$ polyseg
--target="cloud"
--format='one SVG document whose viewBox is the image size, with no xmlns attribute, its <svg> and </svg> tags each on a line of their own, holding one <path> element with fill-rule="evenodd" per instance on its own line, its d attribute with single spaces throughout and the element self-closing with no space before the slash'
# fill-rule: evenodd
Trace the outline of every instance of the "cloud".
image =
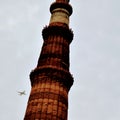
<svg viewBox="0 0 120 120">
<path fill-rule="evenodd" d="M 71 63 L 70 66 L 70 70 L 74 77 L 74 84 L 70 90 L 69 99 L 69 120 L 110 120 L 120 120 L 120 102 L 120 87 L 119 89 L 120 80 L 119 82 L 120 77 L 119 73 L 120 69 L 120 54 L 119 56 L 120 46 L 119 48 L 120 43 L 119 39 L 120 39 L 119 33 L 120 29 L 119 2 L 118 0 L 113 1 L 111 0 L 98 1 L 94 0 L 89 1 L 83 0 L 77 0 L 75 1 L 71 0 L 70 2 L 73 7 L 73 13 L 70 19 L 70 26 L 74 32 L 74 38 L 71 44 L 70 59 Z M 3 108 L 0 112 L 1 116 L 0 117 L 1 120 L 12 119 L 10 120 L 23 119 L 29 94 L 30 88 L 30 84 L 29 75 L 30 71 L 36 67 L 37 62 L 40 52 L 43 40 L 42 39 L 41 32 L 44 26 L 49 24 L 50 14 L 49 9 L 50 5 L 53 1 L 46 0 L 48 1 L 46 2 L 38 0 L 23 0 L 19 1 L 13 0 L 5 0 L 0 2 L 0 56 L 1 60 L 0 64 L 1 68 L 0 73 L 0 88 L 1 94 L 0 98 L 2 104 L 0 104 L 1 108 Z M 17 96 L 16 90 L 26 90 L 27 94 L 24 98 Z"/>
</svg>

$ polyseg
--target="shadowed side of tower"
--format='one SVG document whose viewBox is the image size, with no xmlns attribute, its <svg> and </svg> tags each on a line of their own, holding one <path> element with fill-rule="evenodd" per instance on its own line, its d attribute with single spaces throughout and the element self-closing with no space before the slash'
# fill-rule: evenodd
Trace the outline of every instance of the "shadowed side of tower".
<svg viewBox="0 0 120 120">
<path fill-rule="evenodd" d="M 72 13 L 72 8 L 69 3 L 69 0 L 56 0 L 50 7 L 51 17 L 49 25 L 44 28 L 42 32 L 43 39 L 44 41 L 41 52 L 38 62 L 37 67 L 31 72 L 30 76 L 32 89 L 31 90 L 30 96 L 29 98 L 25 116 L 23 120 L 67 120 L 68 104 L 68 93 L 73 83 L 73 79 L 69 71 L 69 46 L 73 38 L 73 34 L 71 30 L 69 28 L 69 17 Z"/>
</svg>

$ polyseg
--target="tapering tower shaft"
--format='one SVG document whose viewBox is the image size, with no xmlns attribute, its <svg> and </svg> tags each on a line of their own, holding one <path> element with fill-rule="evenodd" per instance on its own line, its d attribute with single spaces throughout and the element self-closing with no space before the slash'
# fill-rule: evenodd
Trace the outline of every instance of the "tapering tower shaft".
<svg viewBox="0 0 120 120">
<path fill-rule="evenodd" d="M 67 120 L 68 104 L 68 93 L 73 83 L 73 79 L 69 71 L 69 46 L 73 38 L 73 34 L 71 30 L 69 28 L 69 17 L 72 13 L 72 8 L 69 3 L 69 0 L 56 0 L 50 7 L 51 16 L 49 26 L 45 27 L 42 32 L 43 39 L 44 41 L 41 52 L 38 62 L 37 67 L 31 72 L 30 76 L 32 89 L 31 90 L 30 96 L 28 102 L 26 113 L 24 119 L 25 120 Z"/>
</svg>

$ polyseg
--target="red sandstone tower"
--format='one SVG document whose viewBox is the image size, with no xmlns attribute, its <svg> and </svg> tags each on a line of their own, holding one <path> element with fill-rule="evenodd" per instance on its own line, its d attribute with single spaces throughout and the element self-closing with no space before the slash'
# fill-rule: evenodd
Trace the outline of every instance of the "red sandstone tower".
<svg viewBox="0 0 120 120">
<path fill-rule="evenodd" d="M 69 0 L 56 0 L 50 7 L 51 17 L 50 21 L 49 26 L 45 27 L 42 32 L 43 39 L 44 41 L 41 52 L 38 62 L 37 67 L 32 71 L 30 75 L 31 85 L 32 87 L 25 116 L 23 120 L 67 120 L 68 104 L 68 93 L 73 83 L 73 79 L 69 71 L 69 46 L 73 38 L 73 34 L 71 30 L 69 28 L 69 17 L 72 13 L 72 8 L 69 3 Z"/>
</svg>

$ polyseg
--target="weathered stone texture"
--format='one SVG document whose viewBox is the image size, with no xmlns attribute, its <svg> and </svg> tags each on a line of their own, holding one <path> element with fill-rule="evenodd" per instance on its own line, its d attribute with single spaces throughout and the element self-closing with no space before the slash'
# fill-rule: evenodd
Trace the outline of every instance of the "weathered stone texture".
<svg viewBox="0 0 120 120">
<path fill-rule="evenodd" d="M 40 56 L 38 62 L 37 67 L 32 71 L 30 75 L 31 85 L 32 87 L 25 115 L 24 120 L 67 120 L 68 104 L 68 93 L 73 83 L 73 79 L 72 76 L 69 71 L 69 46 L 73 38 L 73 34 L 71 30 L 69 28 L 68 24 L 62 20 L 58 20 L 57 16 L 59 16 L 58 12 L 62 12 L 63 12 L 67 11 L 69 15 L 70 16 L 72 9 L 68 2 L 70 1 L 68 0 L 56 0 L 56 2 L 52 4 L 50 9 L 52 15 L 54 11 L 55 17 L 54 15 L 55 21 L 51 19 L 49 26 L 44 28 L 42 33 L 44 42 L 42 48 Z M 60 7 L 59 11 L 58 11 L 58 7 Z M 55 14 L 56 10 L 57 14 L 56 13 Z M 68 19 L 70 18 L 65 18 Z"/>
</svg>

